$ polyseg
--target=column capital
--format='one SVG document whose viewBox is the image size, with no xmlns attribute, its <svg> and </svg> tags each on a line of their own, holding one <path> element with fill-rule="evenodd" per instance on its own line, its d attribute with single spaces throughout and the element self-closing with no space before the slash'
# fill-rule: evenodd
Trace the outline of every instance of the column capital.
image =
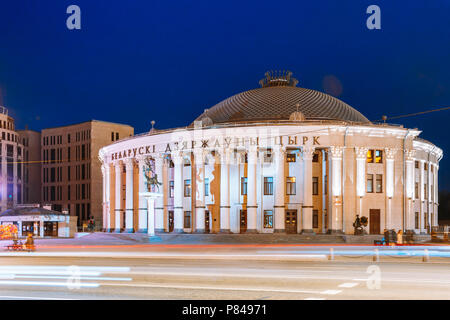
<svg viewBox="0 0 450 320">
<path fill-rule="evenodd" d="M 105 176 L 106 172 L 108 168 L 106 164 L 104 162 L 101 166 L 102 175 Z"/>
<path fill-rule="evenodd" d="M 397 151 L 397 149 L 391 148 L 385 148 L 386 159 L 389 160 L 393 160 L 395 155 Z"/>
<path fill-rule="evenodd" d="M 313 147 L 309 147 L 303 146 L 302 149 L 302 156 L 304 160 L 312 160 L 315 150 L 315 148 Z"/>
<path fill-rule="evenodd" d="M 134 165 L 134 159 L 132 158 L 127 158 L 124 160 L 126 168 L 128 169 L 133 167 Z"/>
<path fill-rule="evenodd" d="M 232 149 L 228 148 L 223 148 L 219 150 L 220 160 L 221 164 L 230 164 L 232 159 L 233 151 Z"/>
<path fill-rule="evenodd" d="M 138 165 L 143 165 L 145 162 L 148 156 L 144 155 L 139 155 L 135 157 L 135 160 L 140 164 Z"/>
<path fill-rule="evenodd" d="M 403 151 L 405 152 L 405 157 L 406 161 L 414 161 L 415 151 L 416 150 L 410 149 L 412 150 L 407 150 Z"/>
<path fill-rule="evenodd" d="M 113 165 L 116 169 L 122 167 L 123 163 L 123 161 L 121 160 L 116 160 L 118 161 L 114 161 L 113 164 Z"/>
<path fill-rule="evenodd" d="M 367 157 L 368 148 L 364 147 L 355 147 L 355 151 L 356 159 L 366 159 Z"/>
<path fill-rule="evenodd" d="M 175 152 L 171 153 L 171 158 L 175 165 L 176 164 L 182 164 L 185 156 L 184 152 Z"/>
<path fill-rule="evenodd" d="M 330 146 L 329 151 L 332 159 L 342 159 L 343 151 L 343 147 L 341 146 Z"/>
<path fill-rule="evenodd" d="M 197 162 L 201 161 L 203 163 L 206 157 L 206 151 L 202 148 L 203 149 L 196 148 L 198 149 L 194 149 L 193 152 L 195 161 Z"/>
<path fill-rule="evenodd" d="M 286 151 L 286 147 L 282 145 L 276 144 L 271 147 L 273 153 L 278 154 L 284 154 Z"/>
</svg>

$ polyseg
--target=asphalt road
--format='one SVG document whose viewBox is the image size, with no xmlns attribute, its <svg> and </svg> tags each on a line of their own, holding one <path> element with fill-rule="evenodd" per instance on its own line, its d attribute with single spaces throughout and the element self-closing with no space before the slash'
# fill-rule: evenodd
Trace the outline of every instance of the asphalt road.
<svg viewBox="0 0 450 320">
<path fill-rule="evenodd" d="M 167 250 L 159 249 L 156 255 L 152 255 L 145 249 L 146 255 L 141 255 L 142 249 L 134 251 L 137 256 L 123 254 L 111 257 L 115 250 L 108 250 L 109 256 L 102 257 L 98 251 L 93 257 L 88 254 L 77 256 L 72 251 L 71 256 L 26 255 L 0 255 L 0 299 L 233 299 L 294 299 L 298 300 L 313 299 L 450 299 L 450 258 L 432 258 L 430 262 L 423 262 L 421 257 L 380 256 L 380 262 L 372 262 L 372 256 L 351 255 L 345 256 L 337 255 L 333 261 L 328 260 L 328 256 L 314 253 L 318 249 L 313 246 L 309 248 L 302 248 L 302 254 L 297 255 L 299 248 L 253 249 L 249 248 L 239 249 L 228 248 L 223 252 L 217 249 L 185 250 L 170 251 L 167 257 Z M 227 254 L 235 258 L 227 259 Z"/>
</svg>

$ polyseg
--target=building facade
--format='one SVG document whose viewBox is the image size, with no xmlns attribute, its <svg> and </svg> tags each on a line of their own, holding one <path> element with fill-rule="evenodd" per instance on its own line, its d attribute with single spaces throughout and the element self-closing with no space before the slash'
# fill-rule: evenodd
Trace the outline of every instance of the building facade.
<svg viewBox="0 0 450 320">
<path fill-rule="evenodd" d="M 0 212 L 23 202 L 24 188 L 24 159 L 29 150 L 24 145 L 19 133 L 15 129 L 14 119 L 8 115 L 8 109 L 4 107 L 0 106 L 0 136 L 1 140 L 0 155 L 0 172 L 1 176 L 0 193 Z"/>
<path fill-rule="evenodd" d="M 102 162 L 103 186 L 103 227 L 108 232 L 146 232 L 149 224 L 145 199 L 139 194 L 151 190 L 163 194 L 156 199 L 154 225 L 158 232 L 304 233 L 337 233 L 354 234 L 353 224 L 357 216 L 368 218 L 367 233 L 380 235 L 385 230 L 401 230 L 417 233 L 428 233 L 432 226 L 437 226 L 438 188 L 438 171 L 443 152 L 433 144 L 419 138 L 420 130 L 394 125 L 373 123 L 352 107 L 333 97 L 317 91 L 298 87 L 290 72 L 268 73 L 260 82 L 261 88 L 239 93 L 206 110 L 187 127 L 163 130 L 152 130 L 148 133 L 126 138 L 100 149 L 99 156 Z M 148 184 L 147 176 L 154 176 L 162 185 Z"/>
<path fill-rule="evenodd" d="M 18 130 L 19 138 L 24 148 L 22 163 L 23 163 L 23 194 L 22 203 L 29 204 L 31 203 L 36 204 L 41 204 L 41 154 L 41 133 L 27 128 L 24 130 Z"/>
<path fill-rule="evenodd" d="M 42 161 L 41 174 L 41 194 L 42 204 L 51 205 L 52 210 L 68 213 L 72 216 L 77 216 L 79 226 L 92 218 L 96 221 L 96 225 L 101 225 L 102 217 L 102 200 L 100 191 L 102 185 L 101 164 L 98 158 L 100 148 L 122 138 L 134 135 L 134 130 L 131 126 L 94 120 L 77 124 L 46 129 L 42 129 L 41 140 L 41 157 Z"/>
</svg>

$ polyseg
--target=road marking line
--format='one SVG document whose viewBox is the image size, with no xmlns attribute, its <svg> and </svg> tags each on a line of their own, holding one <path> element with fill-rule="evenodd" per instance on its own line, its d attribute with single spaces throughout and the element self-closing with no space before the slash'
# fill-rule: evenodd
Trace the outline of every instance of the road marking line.
<svg viewBox="0 0 450 320">
<path fill-rule="evenodd" d="M 68 282 L 52 282 L 30 281 L 17 281 L 11 280 L 13 281 L 0 281 L 0 285 L 6 285 L 15 286 L 19 285 L 28 286 L 48 286 L 65 287 L 69 287 L 69 286 Z M 76 286 L 80 286 L 80 288 L 95 288 L 99 287 L 99 284 L 95 283 L 77 283 Z"/>
<path fill-rule="evenodd" d="M 322 294 L 330 295 L 334 295 L 338 294 L 342 292 L 341 290 L 328 290 L 320 292 Z"/>
<path fill-rule="evenodd" d="M 436 279 L 437 280 L 429 279 L 392 279 L 386 278 L 384 277 L 382 281 L 385 282 L 408 282 L 415 283 L 419 282 L 424 283 L 434 283 L 442 285 L 446 284 L 444 285 L 450 284 L 450 281 L 446 280 L 442 280 Z M 359 281 L 366 282 L 370 279 L 352 279 L 352 281 Z"/>
<path fill-rule="evenodd" d="M 352 288 L 358 285 L 358 283 L 344 283 L 342 284 L 341 284 L 337 287 L 348 288 Z"/>
<path fill-rule="evenodd" d="M 38 300 L 77 300 L 75 299 L 62 298 L 58 298 L 40 297 L 33 297 L 15 296 L 0 296 L 0 299 L 21 299 Z"/>
<path fill-rule="evenodd" d="M 244 291 L 267 292 L 297 293 L 320 294 L 336 294 L 342 292 L 339 290 L 329 290 L 322 292 L 303 290 L 274 289 L 262 288 L 243 288 L 221 287 L 217 287 L 195 286 L 173 285 L 157 284 L 132 284 L 134 283 L 127 284 L 111 283 L 106 284 L 102 284 L 102 286 L 124 286 L 139 287 L 162 288 L 182 289 L 201 290 L 212 290 L 235 291 Z"/>
</svg>

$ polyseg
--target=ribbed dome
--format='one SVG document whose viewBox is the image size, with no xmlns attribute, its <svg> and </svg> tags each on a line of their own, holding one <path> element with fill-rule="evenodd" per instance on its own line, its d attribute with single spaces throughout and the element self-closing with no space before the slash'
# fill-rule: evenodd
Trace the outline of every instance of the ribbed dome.
<svg viewBox="0 0 450 320">
<path fill-rule="evenodd" d="M 289 120 L 291 114 L 297 110 L 303 114 L 307 120 L 339 120 L 357 122 L 370 122 L 367 118 L 359 112 L 344 102 L 327 94 L 314 90 L 297 87 L 295 87 L 297 81 L 293 81 L 289 74 L 283 80 L 271 78 L 260 84 L 264 87 L 243 92 L 226 99 L 209 109 L 207 113 L 208 117 L 215 123 L 255 121 L 278 120 Z M 195 121 L 202 120 L 205 114 L 201 114 Z M 299 103 L 299 107 L 295 106 Z M 268 74 L 265 75 L 269 78 Z"/>
</svg>

